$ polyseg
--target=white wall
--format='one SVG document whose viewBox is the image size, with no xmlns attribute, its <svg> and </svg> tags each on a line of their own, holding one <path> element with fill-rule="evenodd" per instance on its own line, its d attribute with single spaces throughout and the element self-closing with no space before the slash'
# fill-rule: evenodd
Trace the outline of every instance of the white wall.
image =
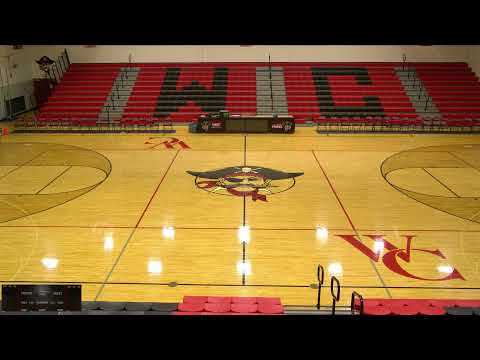
<svg viewBox="0 0 480 360">
<path fill-rule="evenodd" d="M 34 107 L 33 90 L 32 78 L 34 66 L 34 60 L 31 56 L 32 49 L 24 49 L 14 50 L 9 46 L 0 46 L 0 70 L 2 83 L 0 83 L 0 119 L 4 118 L 7 114 L 5 103 L 5 98 L 10 99 L 24 95 L 27 109 Z"/>
<path fill-rule="evenodd" d="M 337 61 L 379 61 L 396 62 L 402 60 L 402 54 L 406 53 L 408 61 L 467 61 L 468 48 L 464 46 L 315 46 L 251 46 L 245 47 L 237 46 L 131 46 L 127 45 L 119 46 L 113 46 L 99 45 L 93 48 L 86 48 L 82 46 L 62 45 L 58 46 L 27 46 L 22 50 L 16 50 L 22 52 L 22 56 L 17 55 L 25 75 L 18 78 L 22 80 L 43 76 L 34 60 L 44 55 L 56 60 L 65 47 L 68 51 L 71 61 L 80 63 L 91 62 L 128 62 L 129 54 L 132 54 L 132 62 L 267 62 L 269 53 L 272 61 L 316 61 L 320 62 Z"/>
<path fill-rule="evenodd" d="M 468 61 L 469 47 L 461 46 L 251 46 L 247 47 L 233 46 L 133 46 L 108 46 L 100 45 L 93 48 L 87 48 L 80 46 L 59 45 L 61 46 L 26 46 L 21 50 L 10 50 L 11 60 L 18 63 L 19 67 L 12 71 L 14 77 L 12 82 L 19 82 L 42 76 L 38 66 L 34 61 L 44 55 L 56 60 L 65 47 L 68 51 L 71 61 L 80 63 L 89 62 L 127 62 L 131 53 L 133 62 L 266 62 L 270 53 L 272 61 L 316 61 L 320 62 L 337 61 L 379 61 L 394 62 L 401 61 L 404 53 L 409 61 Z"/>
<path fill-rule="evenodd" d="M 3 82 L 0 86 L 0 119 L 4 118 L 7 113 L 4 100 L 4 94 L 9 95 L 6 97 L 13 98 L 21 96 L 25 96 L 26 107 L 29 109 L 35 106 L 35 100 L 33 94 L 33 78 L 41 78 L 45 77 L 44 73 L 40 71 L 38 65 L 35 61 L 39 59 L 41 56 L 46 55 L 55 60 L 56 60 L 65 47 L 63 46 L 26 46 L 22 49 L 15 50 L 10 46 L 1 45 L 0 48 L 0 70 L 3 77 Z"/>
<path fill-rule="evenodd" d="M 473 71 L 476 73 L 477 77 L 480 77 L 480 46 L 476 45 L 478 46 L 473 46 L 469 47 L 468 58 L 468 62 Z"/>
<path fill-rule="evenodd" d="M 66 46 L 73 62 L 128 62 L 128 53 L 132 53 L 133 62 L 257 62 L 267 61 L 270 53 L 272 61 L 371 61 L 383 61 L 392 62 L 401 61 L 404 52 L 410 61 L 466 61 L 468 50 L 465 46 L 335 46 L 256 46 L 242 47 L 238 46 L 98 46 L 94 48 L 85 48 L 81 46 Z M 58 47 L 54 50 L 58 52 L 64 47 Z M 44 53 L 49 51 L 43 47 Z"/>
</svg>

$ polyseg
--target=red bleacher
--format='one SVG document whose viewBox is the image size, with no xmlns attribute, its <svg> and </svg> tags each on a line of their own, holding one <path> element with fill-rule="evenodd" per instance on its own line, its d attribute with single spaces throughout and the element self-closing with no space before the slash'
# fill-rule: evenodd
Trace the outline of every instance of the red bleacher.
<svg viewBox="0 0 480 360">
<path fill-rule="evenodd" d="M 174 315 L 279 315 L 284 313 L 283 306 L 279 298 L 263 297 L 231 297 L 209 296 L 184 296 L 182 303 L 178 304 L 177 311 L 173 312 Z"/>
<path fill-rule="evenodd" d="M 337 111 L 343 107 L 361 107 L 365 105 L 365 97 L 375 97 L 379 99 L 382 116 L 393 127 L 420 126 L 425 118 L 417 114 L 394 69 L 402 67 L 401 63 L 364 62 L 348 63 L 273 63 L 272 66 L 283 68 L 287 101 L 289 113 L 300 123 L 310 119 L 322 123 L 357 123 L 363 125 L 377 121 L 355 115 L 337 116 L 328 113 L 329 109 L 320 109 L 311 67 L 332 69 L 345 67 L 366 69 L 371 83 L 359 84 L 354 76 L 329 75 L 325 87 L 331 95 Z M 176 90 L 180 91 L 195 82 L 211 93 L 206 96 L 209 104 L 218 105 L 224 94 L 212 92 L 213 75 L 216 68 L 227 68 L 228 74 L 217 81 L 226 85 L 225 109 L 233 113 L 255 113 L 257 105 L 256 82 L 256 67 L 269 65 L 264 63 L 136 63 L 135 68 L 141 68 L 123 113 L 122 123 L 127 124 L 140 119 L 153 119 L 157 117 L 166 117 L 175 122 L 192 122 L 205 112 L 200 105 L 190 100 L 173 111 L 163 110 L 158 100 L 164 82 L 167 69 L 176 67 L 180 69 Z M 42 123 L 66 123 L 80 124 L 85 121 L 91 124 L 99 115 L 120 69 L 128 64 L 90 63 L 72 64 L 45 105 L 41 108 L 38 120 Z M 408 67 L 415 70 L 440 113 L 443 125 L 458 129 L 467 129 L 480 125 L 480 84 L 477 77 L 466 63 L 409 63 Z"/>
<path fill-rule="evenodd" d="M 69 69 L 63 76 L 61 83 L 57 86 L 49 98 L 47 103 L 40 109 L 40 114 L 37 118 L 40 126 L 45 125 L 60 125 L 64 124 L 82 126 L 95 126 L 100 112 L 110 92 L 115 79 L 117 76 L 121 65 L 117 64 L 106 69 L 100 69 L 96 66 L 85 66 L 85 64 L 72 64 Z"/>
</svg>

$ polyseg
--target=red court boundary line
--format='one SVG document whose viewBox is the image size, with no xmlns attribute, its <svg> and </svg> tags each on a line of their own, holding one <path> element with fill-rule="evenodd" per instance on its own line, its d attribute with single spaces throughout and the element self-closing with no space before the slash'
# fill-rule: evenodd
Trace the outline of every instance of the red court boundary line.
<svg viewBox="0 0 480 360">
<path fill-rule="evenodd" d="M 312 149 L 312 153 L 323 174 L 329 185 L 336 198 L 342 209 L 350 224 L 352 228 L 355 232 L 357 231 L 351 219 L 343 205 L 337 193 L 330 180 L 319 161 L 315 154 L 315 153 Z"/>
<path fill-rule="evenodd" d="M 137 225 L 133 228 L 113 264 L 113 265 L 99 289 L 94 299 L 96 301 L 104 289 L 115 268 L 123 255 L 123 254 L 138 228 L 138 226 L 158 191 L 165 178 L 178 155 L 181 150 L 177 150 L 169 165 L 155 190 L 136 224 Z"/>
<path fill-rule="evenodd" d="M 135 230 L 138 227 L 144 216 L 146 212 L 158 191 L 165 178 L 174 162 L 178 155 L 180 151 L 181 150 L 177 150 L 177 151 L 169 165 L 159 183 L 157 187 L 151 197 L 147 205 L 141 215 L 135 226 Z"/>
<path fill-rule="evenodd" d="M 336 191 L 326 173 L 315 154 L 315 151 L 312 150 L 312 153 L 323 174 L 336 198 L 349 222 L 351 226 L 353 231 L 355 232 L 361 242 L 361 238 L 359 233 L 355 227 L 352 221 L 342 203 Z M 392 298 L 392 296 L 385 282 L 379 272 L 374 262 L 370 259 L 369 260 L 378 278 L 382 284 L 385 291 L 390 298 Z"/>
</svg>

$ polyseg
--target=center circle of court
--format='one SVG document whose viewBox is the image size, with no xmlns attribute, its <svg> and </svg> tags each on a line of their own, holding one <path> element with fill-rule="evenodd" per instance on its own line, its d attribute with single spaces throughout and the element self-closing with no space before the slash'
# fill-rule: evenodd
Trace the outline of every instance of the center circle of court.
<svg viewBox="0 0 480 360">
<path fill-rule="evenodd" d="M 106 157 L 94 151 L 87 149 L 70 145 L 46 143 L 1 143 L 0 148 L 0 223 L 7 222 L 47 210 L 65 203 L 83 195 L 92 190 L 108 178 L 111 171 L 111 163 Z"/>
<path fill-rule="evenodd" d="M 458 145 L 449 145 L 422 147 L 400 152 L 385 159 L 381 166 L 381 173 L 385 180 L 394 188 L 405 195 L 421 203 L 454 216 L 475 222 L 480 223 L 480 144 L 460 144 Z"/>
</svg>

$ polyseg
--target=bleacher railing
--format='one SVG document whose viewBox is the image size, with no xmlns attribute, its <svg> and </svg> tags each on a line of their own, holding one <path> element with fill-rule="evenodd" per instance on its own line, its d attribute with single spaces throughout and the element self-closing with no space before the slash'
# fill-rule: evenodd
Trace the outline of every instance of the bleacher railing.
<svg viewBox="0 0 480 360">
<path fill-rule="evenodd" d="M 321 295 L 321 291 L 324 281 L 324 269 L 322 265 L 318 265 L 317 270 L 317 280 L 318 284 L 317 301 L 316 307 L 319 311 L 320 307 Z"/>
<path fill-rule="evenodd" d="M 332 276 L 330 284 L 330 290 L 332 298 L 332 315 L 335 315 L 336 304 L 340 299 L 340 288 L 341 288 L 339 280 L 334 276 Z"/>
<path fill-rule="evenodd" d="M 359 301 L 359 306 L 360 310 L 359 311 L 360 315 L 362 315 L 364 311 L 364 300 L 362 296 L 363 295 L 361 295 L 355 291 L 353 291 L 351 297 L 351 312 L 353 316 L 354 314 L 355 316 L 357 307 L 356 300 L 357 298 Z"/>
</svg>

